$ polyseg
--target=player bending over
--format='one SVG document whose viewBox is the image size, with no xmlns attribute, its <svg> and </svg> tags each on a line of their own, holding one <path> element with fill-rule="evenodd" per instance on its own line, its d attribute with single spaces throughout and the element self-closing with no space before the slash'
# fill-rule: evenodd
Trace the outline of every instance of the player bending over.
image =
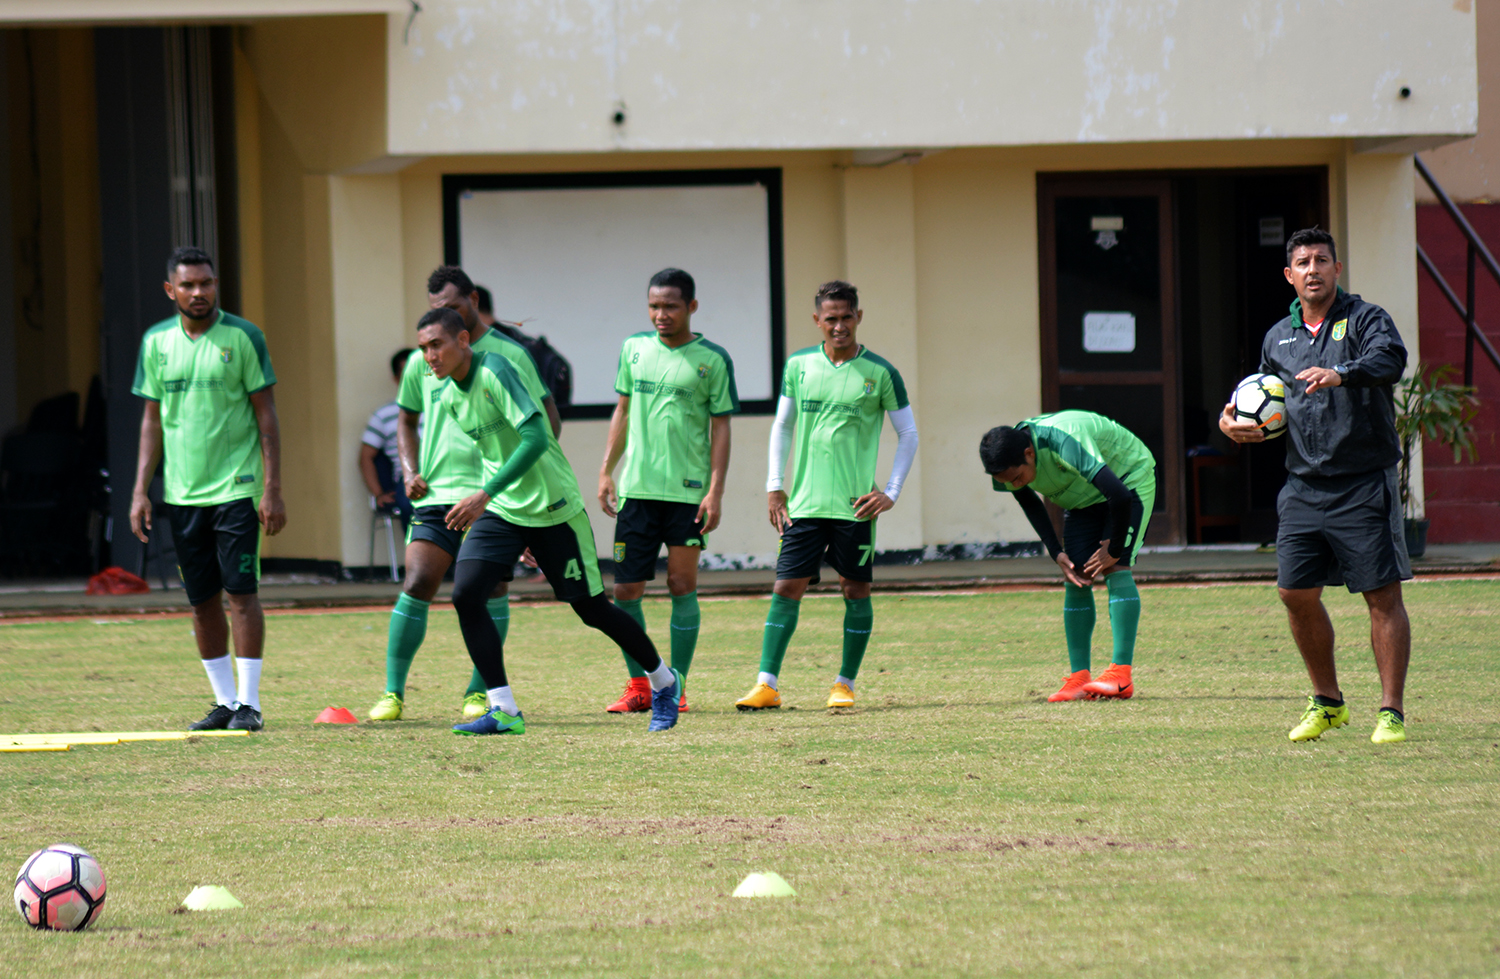
<svg viewBox="0 0 1500 979">
<path fill-rule="evenodd" d="M 510 579 L 516 561 L 528 547 L 560 600 L 569 603 L 584 623 L 605 633 L 645 670 L 653 689 L 651 731 L 666 730 L 676 725 L 682 678 L 661 660 L 644 629 L 604 597 L 592 532 L 574 474 L 541 410 L 508 360 L 498 354 L 473 352 L 463 319 L 450 309 L 432 309 L 418 321 L 418 345 L 434 375 L 444 380 L 436 410 L 448 413 L 455 425 L 477 443 L 484 458 L 483 487 L 450 509 L 444 523 L 452 530 L 466 532 L 457 558 L 453 603 L 470 657 L 485 682 L 489 713 L 452 729 L 462 735 L 521 734 L 526 729 L 505 673 L 502 639 L 485 605 L 497 584 Z"/>
<path fill-rule="evenodd" d="M 368 713 L 371 720 L 400 720 L 405 709 L 406 678 L 426 635 L 430 604 L 459 551 L 463 535 L 444 524 L 449 509 L 483 485 L 483 460 L 477 444 L 454 425 L 448 413 L 434 410 L 443 379 L 435 377 L 422 357 L 410 357 L 402 374 L 398 396 L 397 445 L 405 489 L 415 508 L 404 551 L 405 580 L 388 625 L 385 691 Z M 461 317 L 475 353 L 498 353 L 509 361 L 534 399 L 544 409 L 554 436 L 561 432 L 560 416 L 529 354 L 520 344 L 482 322 L 477 309 L 477 288 L 458 266 L 440 266 L 430 274 L 427 284 L 429 307 L 450 309 Z M 466 718 L 479 718 L 490 711 L 483 679 L 474 669 L 460 708 Z M 487 602 L 488 613 L 503 639 L 509 623 L 508 582 L 501 581 Z M 425 413 L 425 427 L 418 431 Z"/>
<path fill-rule="evenodd" d="M 1140 611 L 1139 595 L 1130 569 L 1143 539 L 1155 497 L 1155 463 L 1149 449 L 1137 437 L 1114 421 L 1093 413 L 1074 410 L 1049 414 L 990 430 L 980 441 L 980 457 L 996 491 L 1012 492 L 1052 558 L 1064 574 L 1063 617 L 1070 672 L 1049 702 L 1104 698 L 1128 699 L 1133 696 L 1132 663 Z M 1092 585 L 1102 576 L 1106 585 L 1113 644 L 1112 665 L 1096 678 L 1090 678 L 1091 644 L 1096 616 Z M 1040 494 L 1063 508 L 1063 543 L 1059 542 Z"/>
<path fill-rule="evenodd" d="M 824 556 L 838 572 L 846 606 L 842 663 L 825 706 L 829 708 L 853 707 L 855 680 L 872 633 L 873 613 L 870 600 L 876 517 L 894 506 L 915 457 L 919 438 L 902 378 L 894 367 L 856 342 L 856 330 L 863 316 L 855 286 L 839 280 L 824 284 L 816 294 L 814 320 L 824 338 L 821 344 L 795 352 L 786 362 L 777 414 L 770 435 L 768 506 L 770 523 L 781 535 L 775 585 L 765 629 L 758 681 L 735 705 L 742 711 L 780 707 L 778 675 L 798 618 L 801 599 L 809 585 L 818 581 Z M 873 489 L 881 429 L 886 412 L 899 438 L 891 473 L 884 492 Z M 790 502 L 782 487 L 785 459 L 795 430 L 797 459 Z"/>
<path fill-rule="evenodd" d="M 631 335 L 622 346 L 616 383 L 619 399 L 612 418 L 597 493 L 605 515 L 616 518 L 614 603 L 645 628 L 641 603 L 646 581 L 655 579 L 657 555 L 664 544 L 668 554 L 667 585 L 672 604 L 669 628 L 672 667 L 687 678 L 699 636 L 700 614 L 696 591 L 699 556 L 719 522 L 730 451 L 730 415 L 740 409 L 730 354 L 691 330 L 691 316 L 698 309 L 693 278 L 686 272 L 671 267 L 654 275 L 648 287 L 648 306 L 654 330 Z M 617 713 L 649 710 L 652 690 L 635 661 L 625 657 L 630 676 L 623 695 L 606 710 Z M 632 446 L 617 488 L 612 474 L 628 445 Z M 687 711 L 685 693 L 678 706 Z"/>
</svg>

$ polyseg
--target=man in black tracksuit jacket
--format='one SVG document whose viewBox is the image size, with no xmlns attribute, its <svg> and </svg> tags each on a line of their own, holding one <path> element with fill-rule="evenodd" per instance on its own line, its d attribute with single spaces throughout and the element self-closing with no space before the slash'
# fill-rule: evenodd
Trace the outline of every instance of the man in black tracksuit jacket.
<svg viewBox="0 0 1500 979">
<path fill-rule="evenodd" d="M 1401 582 L 1412 577 L 1405 547 L 1396 471 L 1402 453 L 1394 425 L 1394 387 L 1406 367 L 1407 353 L 1388 312 L 1336 287 L 1341 268 L 1331 235 L 1316 228 L 1297 232 L 1288 239 L 1286 276 L 1299 294 L 1288 316 L 1265 334 L 1260 371 L 1280 377 L 1286 386 L 1288 480 L 1278 499 L 1278 587 L 1314 690 L 1301 721 L 1288 733 L 1292 741 L 1312 740 L 1350 720 L 1336 677 L 1333 627 L 1321 600 L 1322 586 L 1342 584 L 1365 597 L 1371 616 L 1373 649 L 1382 684 L 1382 702 L 1371 741 L 1383 744 L 1404 740 L 1403 692 L 1410 650 L 1410 629 L 1401 594 Z M 1231 403 L 1220 420 L 1221 431 L 1238 442 L 1263 441 L 1264 432 L 1251 423 L 1236 421 Z"/>
</svg>

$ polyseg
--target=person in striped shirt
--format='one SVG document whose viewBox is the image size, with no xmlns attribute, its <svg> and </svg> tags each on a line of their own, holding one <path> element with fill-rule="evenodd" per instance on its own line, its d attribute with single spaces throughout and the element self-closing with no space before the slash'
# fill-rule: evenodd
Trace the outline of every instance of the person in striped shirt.
<svg viewBox="0 0 1500 979">
<path fill-rule="evenodd" d="M 400 515 L 404 529 L 412 519 L 413 507 L 405 493 L 402 481 L 395 478 L 400 466 L 396 437 L 400 408 L 397 401 L 393 400 L 372 412 L 362 437 L 359 465 L 366 487 L 380 509 Z M 406 363 L 414 348 L 407 347 L 395 352 L 390 362 L 394 382 L 399 386 Z"/>
</svg>

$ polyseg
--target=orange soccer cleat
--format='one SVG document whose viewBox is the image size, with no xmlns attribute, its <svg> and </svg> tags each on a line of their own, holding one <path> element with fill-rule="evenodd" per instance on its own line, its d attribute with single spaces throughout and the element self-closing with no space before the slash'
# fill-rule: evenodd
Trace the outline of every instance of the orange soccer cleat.
<svg viewBox="0 0 1500 979">
<path fill-rule="evenodd" d="M 1134 691 L 1130 665 L 1112 664 L 1093 681 L 1085 684 L 1084 690 L 1095 697 L 1115 699 L 1130 699 Z"/>
<path fill-rule="evenodd" d="M 1089 670 L 1085 669 L 1073 673 L 1065 677 L 1061 688 L 1056 692 L 1048 697 L 1048 702 L 1060 702 L 1089 699 L 1093 699 L 1093 695 L 1085 688 L 1091 679 Z"/>
<path fill-rule="evenodd" d="M 645 677 L 632 677 L 628 681 L 621 697 L 606 708 L 609 713 L 624 713 L 645 712 L 651 710 L 652 692 L 649 679 Z"/>
</svg>

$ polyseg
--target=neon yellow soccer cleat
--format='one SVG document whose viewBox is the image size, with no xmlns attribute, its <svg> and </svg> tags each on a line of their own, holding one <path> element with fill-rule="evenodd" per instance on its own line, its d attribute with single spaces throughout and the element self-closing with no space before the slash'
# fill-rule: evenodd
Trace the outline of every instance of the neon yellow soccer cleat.
<svg viewBox="0 0 1500 979">
<path fill-rule="evenodd" d="M 369 720 L 390 721 L 402 719 L 404 704 L 401 696 L 393 692 L 386 692 L 369 711 Z"/>
<path fill-rule="evenodd" d="M 1390 710 L 1382 709 L 1377 716 L 1377 723 L 1370 739 L 1374 744 L 1386 744 L 1404 741 L 1406 737 L 1403 719 Z"/>
<path fill-rule="evenodd" d="M 482 692 L 476 692 L 466 695 L 462 703 L 462 714 L 465 718 L 474 719 L 485 716 L 490 710 L 486 694 Z"/>
<path fill-rule="evenodd" d="M 744 697 L 738 700 L 735 705 L 740 711 L 775 709 L 781 707 L 781 699 L 777 690 L 764 683 L 757 683 L 755 687 Z"/>
<path fill-rule="evenodd" d="M 1307 708 L 1298 724 L 1289 732 L 1288 739 L 1294 742 L 1316 740 L 1328 730 L 1343 726 L 1349 723 L 1350 715 L 1347 705 L 1336 707 L 1327 707 L 1316 704 L 1315 699 L 1309 696 Z"/>
<path fill-rule="evenodd" d="M 852 689 L 845 684 L 836 682 L 831 689 L 825 706 L 830 709 L 839 708 L 852 708 L 854 704 L 854 695 Z"/>
</svg>

